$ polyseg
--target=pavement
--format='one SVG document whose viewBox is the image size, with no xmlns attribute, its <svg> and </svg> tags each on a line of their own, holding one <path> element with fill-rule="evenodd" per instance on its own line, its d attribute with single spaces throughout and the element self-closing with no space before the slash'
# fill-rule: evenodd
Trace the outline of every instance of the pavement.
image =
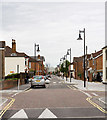
<svg viewBox="0 0 107 120">
<path fill-rule="evenodd" d="M 10 97 L 14 96 L 19 93 L 27 90 L 30 89 L 30 83 L 22 85 L 20 85 L 18 90 L 18 86 L 5 90 L 0 90 L 0 106 L 2 106 L 8 99 L 8 97 Z"/>
<path fill-rule="evenodd" d="M 70 84 L 72 84 L 76 87 L 81 90 L 85 90 L 88 91 L 86 90 L 91 91 L 107 91 L 106 86 L 107 88 L 107 85 L 100 82 L 90 82 L 86 81 L 86 87 L 84 87 L 84 81 L 80 80 L 77 80 L 73 78 L 71 78 L 71 83 L 70 81 L 70 77 L 69 79 L 68 77 L 66 82 L 66 78 L 63 79 L 65 83 Z M 60 78 L 62 79 L 61 76 Z"/>
</svg>

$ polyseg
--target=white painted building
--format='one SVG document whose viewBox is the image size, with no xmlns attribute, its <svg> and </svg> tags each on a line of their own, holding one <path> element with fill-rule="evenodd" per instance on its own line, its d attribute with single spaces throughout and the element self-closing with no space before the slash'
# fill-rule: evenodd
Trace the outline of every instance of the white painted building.
<svg viewBox="0 0 107 120">
<path fill-rule="evenodd" d="M 7 74 L 16 73 L 25 72 L 26 67 L 25 66 L 25 57 L 5 57 L 5 76 L 9 75 Z"/>
<path fill-rule="evenodd" d="M 5 57 L 5 76 L 9 75 L 7 74 L 18 73 L 27 71 L 28 73 L 28 59 L 29 59 L 27 55 L 24 53 L 20 53 L 16 51 L 16 44 L 15 40 L 12 40 L 12 48 L 11 48 L 8 46 L 6 46 Z"/>
<path fill-rule="evenodd" d="M 103 83 L 107 83 L 107 46 L 103 48 Z"/>
</svg>

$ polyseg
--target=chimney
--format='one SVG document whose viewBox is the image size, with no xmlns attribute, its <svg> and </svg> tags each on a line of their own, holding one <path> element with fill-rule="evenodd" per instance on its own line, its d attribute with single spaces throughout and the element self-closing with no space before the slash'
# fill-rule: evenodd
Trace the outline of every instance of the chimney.
<svg viewBox="0 0 107 120">
<path fill-rule="evenodd" d="M 96 54 L 96 49 L 95 52 Z"/>
<path fill-rule="evenodd" d="M 40 60 L 40 55 L 38 55 L 38 59 Z"/>
<path fill-rule="evenodd" d="M 13 38 L 12 41 L 12 53 L 16 53 L 16 42 Z"/>
</svg>

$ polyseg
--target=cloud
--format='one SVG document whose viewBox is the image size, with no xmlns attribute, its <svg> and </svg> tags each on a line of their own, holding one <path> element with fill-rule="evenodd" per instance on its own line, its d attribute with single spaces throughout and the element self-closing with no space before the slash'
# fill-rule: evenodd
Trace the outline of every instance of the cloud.
<svg viewBox="0 0 107 120">
<path fill-rule="evenodd" d="M 30 55 L 33 55 L 34 48 L 34 43 L 39 43 L 41 48 L 41 50 L 40 54 L 45 56 L 46 61 L 50 62 L 51 65 L 54 66 L 58 63 L 60 58 L 65 55 L 68 48 L 72 48 L 72 57 L 75 56 L 83 55 L 83 43 L 76 40 L 77 39 L 79 30 L 86 28 L 86 42 L 88 46 L 89 50 L 89 53 L 94 51 L 94 49 L 98 50 L 102 48 L 104 45 L 104 31 L 105 23 L 104 19 L 105 15 L 104 8 L 105 3 L 79 3 L 81 2 L 75 3 L 63 3 L 59 2 L 59 3 L 55 2 L 51 3 L 52 2 L 42 2 L 38 3 L 34 2 L 26 3 L 21 3 L 17 2 L 19 3 L 3 3 L 2 8 L 2 20 L 3 20 L 2 24 L 3 30 L 2 29 L 3 35 L 2 39 L 6 40 L 8 45 L 11 45 L 11 39 L 12 37 L 17 40 L 17 49 L 26 53 Z"/>
</svg>

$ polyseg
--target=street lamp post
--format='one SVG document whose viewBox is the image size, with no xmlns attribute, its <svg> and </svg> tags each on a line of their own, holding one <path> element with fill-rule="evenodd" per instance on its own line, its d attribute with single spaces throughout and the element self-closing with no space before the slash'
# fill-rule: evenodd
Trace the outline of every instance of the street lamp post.
<svg viewBox="0 0 107 120">
<path fill-rule="evenodd" d="M 82 40 L 81 35 L 81 33 L 84 33 L 84 87 L 86 87 L 86 83 L 85 74 L 85 27 L 83 31 L 80 31 L 79 29 L 79 38 L 76 40 Z"/>
<path fill-rule="evenodd" d="M 36 45 L 36 42 L 34 48 L 35 48 L 34 51 L 35 63 L 35 70 L 34 75 L 36 75 L 36 51 L 38 52 L 40 51 L 39 48 L 39 44 Z M 36 46 L 37 46 L 37 50 L 36 50 Z"/>
<path fill-rule="evenodd" d="M 64 59 L 66 63 L 65 64 L 66 71 L 67 69 L 67 55 L 68 54 L 64 55 Z M 66 82 L 67 80 L 67 71 L 66 72 Z"/>
<path fill-rule="evenodd" d="M 61 64 L 63 63 L 64 65 L 64 58 L 62 58 L 64 57 L 60 58 L 60 63 L 63 59 L 63 62 Z M 64 78 L 64 72 L 63 74 L 63 80 Z"/>
<path fill-rule="evenodd" d="M 71 65 L 71 49 L 72 48 L 68 49 L 67 54 L 68 55 L 70 55 L 70 63 Z M 70 73 L 70 83 L 71 81 L 71 72 Z M 71 70 L 71 66 L 70 65 L 70 70 Z M 70 52 L 70 53 L 69 54 L 69 52 Z"/>
</svg>

